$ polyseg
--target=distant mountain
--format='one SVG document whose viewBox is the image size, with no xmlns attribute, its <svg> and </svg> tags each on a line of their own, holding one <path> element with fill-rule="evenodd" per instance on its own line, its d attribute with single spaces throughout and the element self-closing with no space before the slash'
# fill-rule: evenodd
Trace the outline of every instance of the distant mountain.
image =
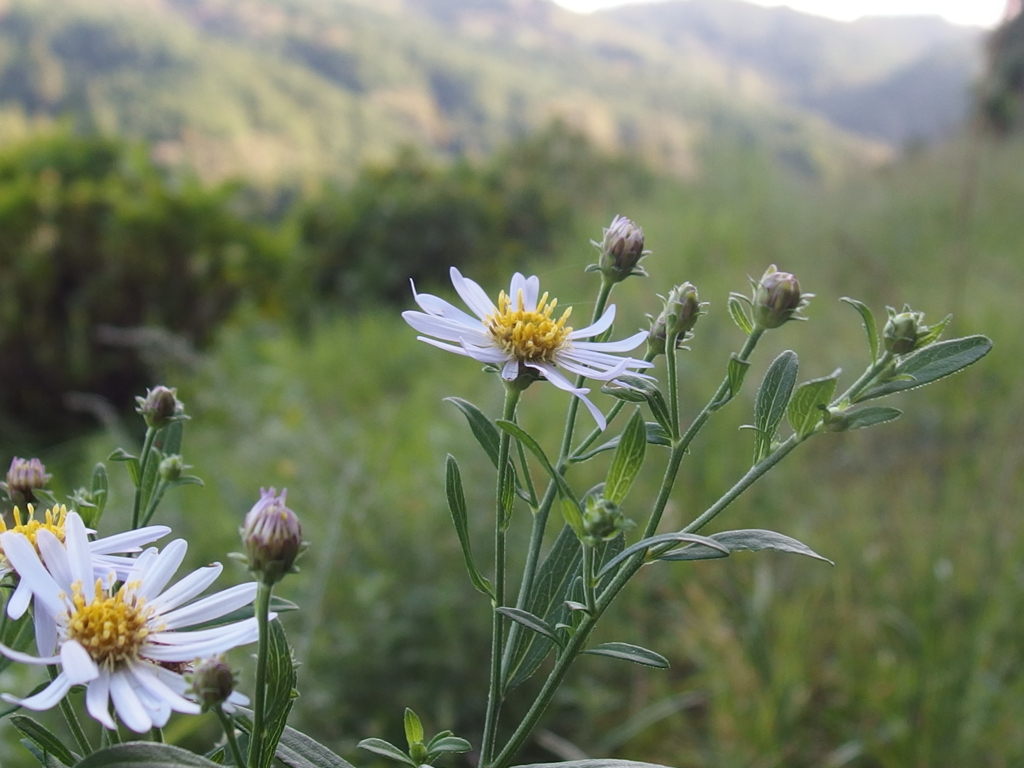
<svg viewBox="0 0 1024 768">
<path fill-rule="evenodd" d="M 146 139 L 162 163 L 188 165 L 211 179 L 238 173 L 270 181 L 328 175 L 346 178 L 363 162 L 388 155 L 401 143 L 415 144 L 439 155 L 482 154 L 558 118 L 587 133 L 599 146 L 638 153 L 660 168 L 683 174 L 699 171 L 701 154 L 709 147 L 762 148 L 811 173 L 822 173 L 847 158 L 878 154 L 880 138 L 895 142 L 904 139 L 906 121 L 857 123 L 868 104 L 873 114 L 905 99 L 902 90 L 928 78 L 928 58 L 944 46 L 969 46 L 977 33 L 930 21 L 836 24 L 780 9 L 770 11 L 727 0 L 668 3 L 585 16 L 564 11 L 548 0 L 8 0 L 0 4 L 0 143 L 48 123 L 67 119 L 81 128 Z M 950 104 L 943 87 L 917 111 L 921 124 L 934 124 L 934 103 Z M 947 75 L 968 79 L 970 56 L 946 61 Z"/>
<path fill-rule="evenodd" d="M 943 138 L 961 126 L 970 109 L 970 87 L 980 73 L 983 30 L 950 24 L 938 17 L 874 17 L 846 23 L 800 13 L 785 7 L 765 8 L 734 0 L 676 0 L 669 2 L 633 5 L 604 12 L 600 15 L 621 26 L 656 38 L 682 55 L 704 54 L 736 69 L 736 77 L 757 77 L 766 89 L 781 100 L 819 113 L 839 127 L 898 145 L 911 141 Z"/>
</svg>

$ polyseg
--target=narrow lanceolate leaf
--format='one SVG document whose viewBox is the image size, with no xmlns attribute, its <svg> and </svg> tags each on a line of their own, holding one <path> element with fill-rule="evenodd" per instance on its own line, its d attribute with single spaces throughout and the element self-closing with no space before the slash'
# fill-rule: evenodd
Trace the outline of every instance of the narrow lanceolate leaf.
<svg viewBox="0 0 1024 768">
<path fill-rule="evenodd" d="M 923 386 L 960 371 L 984 357 L 992 349 L 992 341 L 985 336 L 977 335 L 932 344 L 909 355 L 900 361 L 895 368 L 894 375 L 898 379 L 872 387 L 856 398 L 856 402 L 867 400 Z"/>
<path fill-rule="evenodd" d="M 310 737 L 290 727 L 286 727 L 282 735 L 276 751 L 276 758 L 290 768 L 354 768 L 352 765 Z"/>
<path fill-rule="evenodd" d="M 480 572 L 475 563 L 472 553 L 468 525 L 468 515 L 460 471 L 456 460 L 449 454 L 446 460 L 446 494 L 449 508 L 460 544 L 462 548 L 467 570 L 472 583 L 477 590 L 488 595 L 493 599 L 494 595 L 492 585 Z"/>
<path fill-rule="evenodd" d="M 753 331 L 753 326 L 739 297 L 735 295 L 731 295 L 727 303 L 730 314 L 735 323 L 745 334 L 750 335 Z"/>
<path fill-rule="evenodd" d="M 495 609 L 500 613 L 534 632 L 544 636 L 559 643 L 557 635 L 552 627 L 544 620 L 527 611 L 512 607 L 505 606 Z"/>
<path fill-rule="evenodd" d="M 794 392 L 787 408 L 787 416 L 790 424 L 796 434 L 802 439 L 810 435 L 821 421 L 823 414 L 822 407 L 827 406 L 831 400 L 835 391 L 840 370 L 838 369 L 829 376 L 811 380 L 800 384 Z"/>
<path fill-rule="evenodd" d="M 654 422 L 647 422 L 645 426 L 647 444 L 671 447 L 671 437 L 662 425 Z M 603 452 L 615 449 L 620 441 L 620 436 L 616 436 L 611 440 L 583 454 L 569 458 L 571 463 L 578 463 L 586 461 Z"/>
<path fill-rule="evenodd" d="M 846 424 L 846 430 L 864 428 L 895 420 L 901 416 L 903 412 L 899 409 L 882 406 L 872 406 L 844 412 L 848 420 Z"/>
<path fill-rule="evenodd" d="M 394 745 L 384 740 L 376 738 L 371 738 L 360 741 L 357 745 L 357 747 L 405 764 L 412 766 L 417 765 L 404 752 Z"/>
<path fill-rule="evenodd" d="M 72 766 L 79 760 L 78 756 L 73 753 L 61 742 L 57 736 L 35 720 L 29 717 L 21 715 L 15 715 L 10 718 L 11 724 L 40 750 L 44 753 L 52 756 L 66 766 Z"/>
<path fill-rule="evenodd" d="M 411 708 L 406 708 L 404 715 L 404 727 L 406 739 L 410 747 L 414 744 L 423 742 L 424 736 L 424 732 L 422 724 L 419 718 Z"/>
<path fill-rule="evenodd" d="M 584 537 L 583 522 L 582 514 L 577 504 L 569 499 L 561 499 L 561 507 L 563 518 L 567 525 L 571 528 L 578 538 L 582 541 Z"/>
<path fill-rule="evenodd" d="M 783 552 L 799 554 L 817 559 L 834 565 L 833 561 L 820 555 L 804 544 L 795 539 L 773 531 L 757 529 L 744 529 L 713 534 L 710 538 L 734 552 L 739 550 L 758 551 L 769 549 Z"/>
<path fill-rule="evenodd" d="M 91 479 L 91 491 L 92 501 L 96 508 L 96 520 L 101 516 L 105 508 L 108 495 L 108 477 L 105 466 L 102 462 L 95 464 Z"/>
<path fill-rule="evenodd" d="M 848 304 L 857 310 L 861 315 L 869 346 L 872 362 L 877 360 L 879 352 L 879 347 L 877 329 L 873 314 L 869 307 L 858 300 L 848 297 L 842 297 L 840 300 Z"/>
<path fill-rule="evenodd" d="M 664 656 L 643 647 L 621 642 L 608 642 L 582 652 L 588 654 L 606 656 L 616 658 L 651 667 L 664 669 L 670 666 L 668 661 Z"/>
<path fill-rule="evenodd" d="M 531 613 L 542 618 L 551 626 L 564 622 L 569 612 L 565 605 L 574 581 L 581 568 L 582 552 L 580 543 L 572 529 L 567 524 L 562 529 L 538 570 L 528 608 Z M 515 637 L 507 668 L 503 668 L 502 675 L 505 691 L 509 690 L 529 678 L 541 664 L 554 645 L 550 640 L 534 633 L 521 632 Z"/>
<path fill-rule="evenodd" d="M 654 381 L 627 374 L 602 387 L 602 391 L 624 401 L 639 403 L 646 402 L 650 409 L 655 420 L 666 429 L 670 428 L 670 420 L 668 407 L 663 395 Z"/>
<path fill-rule="evenodd" d="M 751 363 L 747 361 L 740 360 L 736 354 L 732 353 L 727 368 L 726 389 L 722 396 L 716 399 L 712 404 L 712 408 L 717 410 L 734 398 L 739 392 Z"/>
<path fill-rule="evenodd" d="M 141 477 L 140 464 L 138 458 L 129 454 L 119 447 L 109 455 L 108 460 L 111 461 L 126 462 L 133 485 L 138 487 L 141 481 Z"/>
<path fill-rule="evenodd" d="M 75 768 L 217 768 L 217 764 L 206 758 L 185 749 L 165 743 L 135 741 L 104 748 L 76 763 Z"/>
<path fill-rule="evenodd" d="M 767 371 L 757 394 L 755 405 L 755 440 L 754 463 L 761 461 L 771 452 L 771 446 L 792 394 L 798 371 L 798 359 L 794 352 L 787 350 L 775 359 Z"/>
<path fill-rule="evenodd" d="M 721 556 L 727 556 L 730 551 L 727 546 L 719 543 L 712 538 L 691 533 L 681 532 L 669 532 L 644 539 L 628 547 L 606 563 L 599 572 L 599 577 L 609 572 L 625 560 L 638 552 L 645 552 L 651 548 L 662 544 L 683 542 L 696 543 L 721 552 Z"/>
<path fill-rule="evenodd" d="M 449 397 L 444 400 L 451 403 L 463 413 L 475 438 L 488 455 L 493 465 L 497 468 L 499 453 L 499 432 L 492 422 L 473 404 L 463 399 L 455 397 Z"/>
<path fill-rule="evenodd" d="M 615 504 L 620 505 L 624 500 L 643 464 L 647 442 L 645 424 L 639 408 L 626 424 L 609 468 L 604 490 L 604 497 Z"/>
<path fill-rule="evenodd" d="M 618 759 L 599 758 L 601 759 L 586 759 L 551 763 L 514 766 L 514 768 L 669 768 L 662 765 Z"/>
<path fill-rule="evenodd" d="M 154 439 L 154 446 L 164 455 L 172 455 L 181 453 L 181 449 L 183 434 L 184 421 L 173 421 L 158 432 Z"/>
<path fill-rule="evenodd" d="M 499 419 L 496 423 L 499 428 L 521 442 L 524 447 L 531 451 L 554 482 L 564 498 L 568 498 L 578 502 L 575 495 L 562 476 L 551 463 L 537 441 L 517 424 L 513 422 Z"/>
<path fill-rule="evenodd" d="M 8 647 L 18 651 L 27 651 L 34 638 L 33 621 L 31 613 L 27 612 L 17 620 L 13 620 L 8 617 L 4 623 L 3 629 L 0 633 L 0 641 Z M 0 656 L 0 673 L 14 662 L 5 656 Z M 0 610 L 6 610 L 5 604 Z M 8 592 L 8 597 L 12 593 Z"/>
<path fill-rule="evenodd" d="M 284 630 L 279 620 L 275 620 L 269 623 L 268 640 L 268 662 L 265 731 L 254 754 L 250 755 L 249 768 L 271 768 L 278 743 L 285 729 L 287 719 L 297 694 L 295 689 L 297 680 L 296 668 Z"/>
<path fill-rule="evenodd" d="M 441 754 L 450 753 L 463 753 L 472 750 L 472 745 L 465 739 L 451 735 L 448 735 L 440 738 L 435 737 L 427 747 L 428 751 L 427 761 L 431 762 Z"/>
</svg>

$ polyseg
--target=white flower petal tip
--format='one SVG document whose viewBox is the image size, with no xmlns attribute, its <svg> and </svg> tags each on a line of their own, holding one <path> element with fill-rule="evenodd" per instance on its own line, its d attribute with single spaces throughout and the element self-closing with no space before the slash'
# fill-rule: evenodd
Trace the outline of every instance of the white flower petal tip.
<svg viewBox="0 0 1024 768">
<path fill-rule="evenodd" d="M 444 350 L 496 367 L 504 381 L 514 381 L 528 369 L 581 399 L 602 430 L 607 426 L 601 411 L 585 395 L 590 391 L 571 383 L 558 369 L 588 379 L 611 381 L 628 372 L 637 372 L 654 366 L 645 360 L 617 356 L 637 347 L 646 340 L 647 332 L 641 332 L 622 340 L 611 342 L 586 341 L 607 332 L 615 319 L 615 306 L 609 306 L 593 324 L 575 331 L 567 323 L 571 311 L 556 311 L 557 301 L 540 292 L 539 278 L 516 273 L 511 280 L 509 290 L 500 294 L 495 305 L 478 284 L 451 267 L 450 272 L 453 287 L 475 318 L 435 295 L 412 292 L 421 311 L 402 312 L 403 319 L 421 335 L 418 339 Z"/>
<path fill-rule="evenodd" d="M 34 665 L 59 664 L 61 671 L 46 688 L 24 699 L 4 693 L 4 700 L 30 709 L 45 710 L 57 705 L 74 685 L 86 686 L 86 710 L 107 729 L 115 728 L 110 706 L 129 729 L 140 733 L 167 723 L 172 711 L 195 714 L 201 708 L 181 695 L 187 686 L 180 674 L 161 667 L 161 663 L 186 664 L 207 653 L 220 653 L 257 641 L 258 629 L 255 618 L 227 623 L 213 629 L 183 631 L 252 603 L 256 593 L 256 584 L 239 585 L 192 602 L 207 588 L 221 571 L 220 564 L 200 569 L 167 588 L 186 551 L 184 540 L 172 541 L 161 553 L 149 548 L 127 567 L 117 566 L 118 558 L 106 552 L 124 552 L 168 533 L 165 527 L 152 527 L 115 541 L 108 550 L 94 545 L 77 515 L 68 513 L 64 542 L 44 537 L 43 559 L 22 533 L 7 534 L 3 542 L 24 585 L 33 598 L 38 642 L 57 654 L 40 658 L 0 645 L 0 654 L 20 663 Z M 129 570 L 117 591 L 110 570 Z"/>
</svg>

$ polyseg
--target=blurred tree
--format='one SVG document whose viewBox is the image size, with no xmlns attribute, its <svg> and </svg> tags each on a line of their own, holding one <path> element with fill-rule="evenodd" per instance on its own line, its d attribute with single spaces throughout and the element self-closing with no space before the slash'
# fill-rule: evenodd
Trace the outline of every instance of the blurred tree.
<svg viewBox="0 0 1024 768">
<path fill-rule="evenodd" d="M 184 181 L 171 185 L 140 151 L 107 138 L 80 138 L 58 133 L 33 139 L 0 154 L 0 318 L 0 433 L 5 443 L 24 446 L 58 441 L 94 424 L 94 418 L 68 407 L 77 392 L 109 412 L 128 407 L 151 380 L 137 349 L 140 328 L 150 329 L 140 338 L 180 338 L 187 345 L 204 345 L 218 324 L 246 292 L 263 299 L 274 282 L 279 256 L 276 239 L 230 210 L 237 189 L 226 185 L 210 191 Z"/>
<path fill-rule="evenodd" d="M 998 135 L 1004 135 L 1021 130 L 1024 126 L 1024 15 L 1021 0 L 1008 0 L 1003 22 L 990 36 L 987 47 L 987 71 L 980 88 L 979 113 L 983 126 Z"/>
</svg>

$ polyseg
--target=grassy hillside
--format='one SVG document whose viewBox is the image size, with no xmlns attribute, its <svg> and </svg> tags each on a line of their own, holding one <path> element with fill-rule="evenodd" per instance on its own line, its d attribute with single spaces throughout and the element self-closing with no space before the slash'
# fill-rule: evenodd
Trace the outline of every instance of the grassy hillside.
<svg viewBox="0 0 1024 768">
<path fill-rule="evenodd" d="M 146 139 L 161 162 L 195 169 L 207 179 L 240 173 L 264 181 L 296 181 L 323 174 L 349 179 L 360 162 L 389 155 L 397 144 L 412 143 L 440 155 L 486 154 L 515 137 L 560 118 L 578 127 L 604 148 L 637 152 L 654 166 L 681 175 L 698 173 L 708 147 L 763 147 L 814 174 L 827 174 L 847 161 L 877 154 L 879 146 L 852 131 L 899 140 L 906 130 L 858 124 L 828 98 L 883 80 L 947 42 L 968 39 L 973 34 L 947 25 L 844 26 L 789 12 L 694 2 L 628 10 L 637 17 L 600 14 L 589 18 L 560 10 L 547 0 L 440 3 L 415 0 L 387 3 L 297 0 L 119 0 L 11 1 L 0 14 L 0 141 L 26 134 L 40 123 L 68 120 L 82 130 Z M 916 109 L 922 124 L 948 126 L 952 112 L 948 85 Z M 902 93 L 877 90 L 861 113 L 885 115 L 881 106 L 903 103 Z M 962 56 L 946 68 L 948 77 L 963 82 L 966 64 Z M 846 132 L 826 122 L 824 114 L 853 129 Z M 779 56 L 780 44 L 796 50 L 792 57 Z M 654 12 L 677 14 L 664 20 Z"/>
</svg>

